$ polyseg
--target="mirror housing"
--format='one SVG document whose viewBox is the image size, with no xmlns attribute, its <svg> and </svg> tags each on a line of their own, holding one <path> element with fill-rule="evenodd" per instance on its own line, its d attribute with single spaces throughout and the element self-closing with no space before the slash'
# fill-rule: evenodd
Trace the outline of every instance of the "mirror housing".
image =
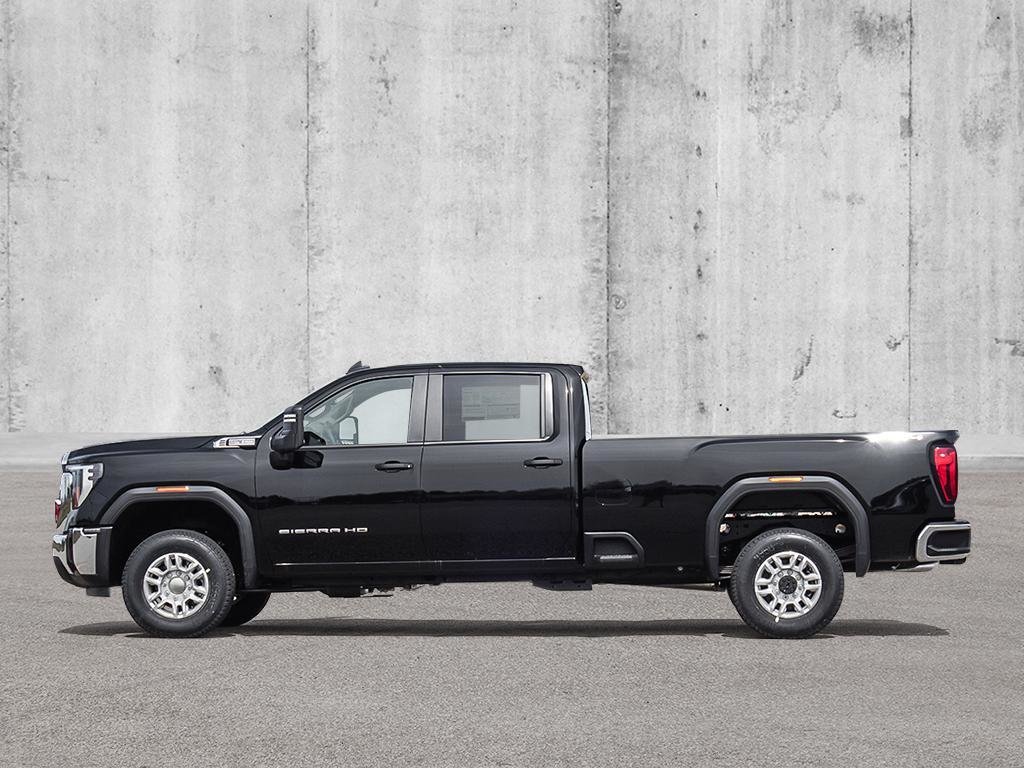
<svg viewBox="0 0 1024 768">
<path fill-rule="evenodd" d="M 270 447 L 273 452 L 286 456 L 293 454 L 303 445 L 304 440 L 303 411 L 301 407 L 296 406 L 286 411 L 283 416 L 281 429 L 273 436 Z"/>
</svg>

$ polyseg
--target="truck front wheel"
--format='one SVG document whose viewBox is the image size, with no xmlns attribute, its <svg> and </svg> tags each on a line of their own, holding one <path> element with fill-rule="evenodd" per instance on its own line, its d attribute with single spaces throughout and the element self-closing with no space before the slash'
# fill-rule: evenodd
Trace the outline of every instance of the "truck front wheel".
<svg viewBox="0 0 1024 768">
<path fill-rule="evenodd" d="M 190 530 L 180 529 L 160 532 L 146 539 L 137 546 L 127 560 L 122 576 L 122 592 L 127 609 L 137 624 L 149 634 L 164 637 L 198 637 L 220 625 L 233 605 L 235 592 L 235 573 L 229 557 L 217 543 L 203 534 Z"/>
<path fill-rule="evenodd" d="M 766 636 L 776 638 L 804 638 L 814 635 L 830 623 L 840 607 L 844 591 L 844 576 L 841 562 L 832 548 L 818 536 L 799 529 L 783 528 L 767 531 L 748 542 L 736 559 L 729 584 L 729 594 L 740 616 L 749 627 Z"/>
</svg>

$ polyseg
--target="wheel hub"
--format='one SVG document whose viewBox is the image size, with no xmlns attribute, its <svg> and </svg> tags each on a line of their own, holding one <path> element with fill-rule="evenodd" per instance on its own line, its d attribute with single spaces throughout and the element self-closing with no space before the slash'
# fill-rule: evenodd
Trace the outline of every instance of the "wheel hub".
<svg viewBox="0 0 1024 768">
<path fill-rule="evenodd" d="M 821 574 L 816 564 L 802 552 L 784 551 L 769 556 L 756 571 L 754 579 L 754 589 L 758 604 L 766 611 L 774 616 L 776 620 L 797 618 L 808 613 L 818 601 L 822 586 Z"/>
<path fill-rule="evenodd" d="M 795 576 L 789 573 L 787 573 L 778 580 L 778 588 L 781 593 L 787 595 L 793 594 L 798 589 L 798 582 Z"/>
<path fill-rule="evenodd" d="M 176 575 L 167 580 L 167 588 L 172 594 L 179 595 L 183 594 L 187 587 L 187 582 L 181 575 Z"/>
<path fill-rule="evenodd" d="M 159 557 L 150 564 L 145 573 L 143 580 L 143 595 L 151 610 L 164 618 L 175 619 L 183 619 L 193 615 L 206 603 L 209 590 L 209 570 L 193 556 L 181 553 L 169 553 Z"/>
</svg>

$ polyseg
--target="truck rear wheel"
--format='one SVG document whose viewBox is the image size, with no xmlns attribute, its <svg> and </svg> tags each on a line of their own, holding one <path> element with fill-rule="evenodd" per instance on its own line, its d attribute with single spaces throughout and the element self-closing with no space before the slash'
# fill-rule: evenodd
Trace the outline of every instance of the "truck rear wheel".
<svg viewBox="0 0 1024 768">
<path fill-rule="evenodd" d="M 250 621 L 260 614 L 270 599 L 270 592 L 250 592 L 246 593 L 236 594 L 233 604 L 221 624 L 222 626 L 233 627 L 240 626 Z"/>
<path fill-rule="evenodd" d="M 234 603 L 235 573 L 230 559 L 221 547 L 209 537 L 192 530 L 178 529 L 157 533 L 141 542 L 127 559 L 122 576 L 122 593 L 127 609 L 137 624 L 149 634 L 162 637 L 198 637 L 220 625 Z"/>
<path fill-rule="evenodd" d="M 840 607 L 844 591 L 844 576 L 841 562 L 831 547 L 819 537 L 799 529 L 783 528 L 767 531 L 748 542 L 736 559 L 729 584 L 730 597 L 743 621 L 754 630 L 766 636 L 776 638 L 804 638 L 814 635 L 830 623 Z"/>
</svg>

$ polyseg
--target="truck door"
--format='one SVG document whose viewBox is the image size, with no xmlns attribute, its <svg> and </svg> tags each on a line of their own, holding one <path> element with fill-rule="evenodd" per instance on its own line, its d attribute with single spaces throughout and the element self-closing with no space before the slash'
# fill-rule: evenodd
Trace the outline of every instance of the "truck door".
<svg viewBox="0 0 1024 768">
<path fill-rule="evenodd" d="M 259 524 L 271 568 L 290 570 L 337 563 L 361 565 L 393 561 L 417 561 L 423 559 L 419 512 L 423 419 L 427 378 L 425 374 L 376 377 L 351 383 L 308 409 L 304 422 L 305 443 L 295 455 L 294 466 L 278 470 L 269 464 L 268 439 L 262 440 L 256 479 L 260 499 Z"/>
<path fill-rule="evenodd" d="M 428 412 L 421 481 L 423 491 L 421 516 L 426 557 L 444 561 L 503 561 L 574 557 L 575 537 L 572 472 L 564 376 L 556 371 L 479 372 L 430 374 L 428 389 Z"/>
</svg>

